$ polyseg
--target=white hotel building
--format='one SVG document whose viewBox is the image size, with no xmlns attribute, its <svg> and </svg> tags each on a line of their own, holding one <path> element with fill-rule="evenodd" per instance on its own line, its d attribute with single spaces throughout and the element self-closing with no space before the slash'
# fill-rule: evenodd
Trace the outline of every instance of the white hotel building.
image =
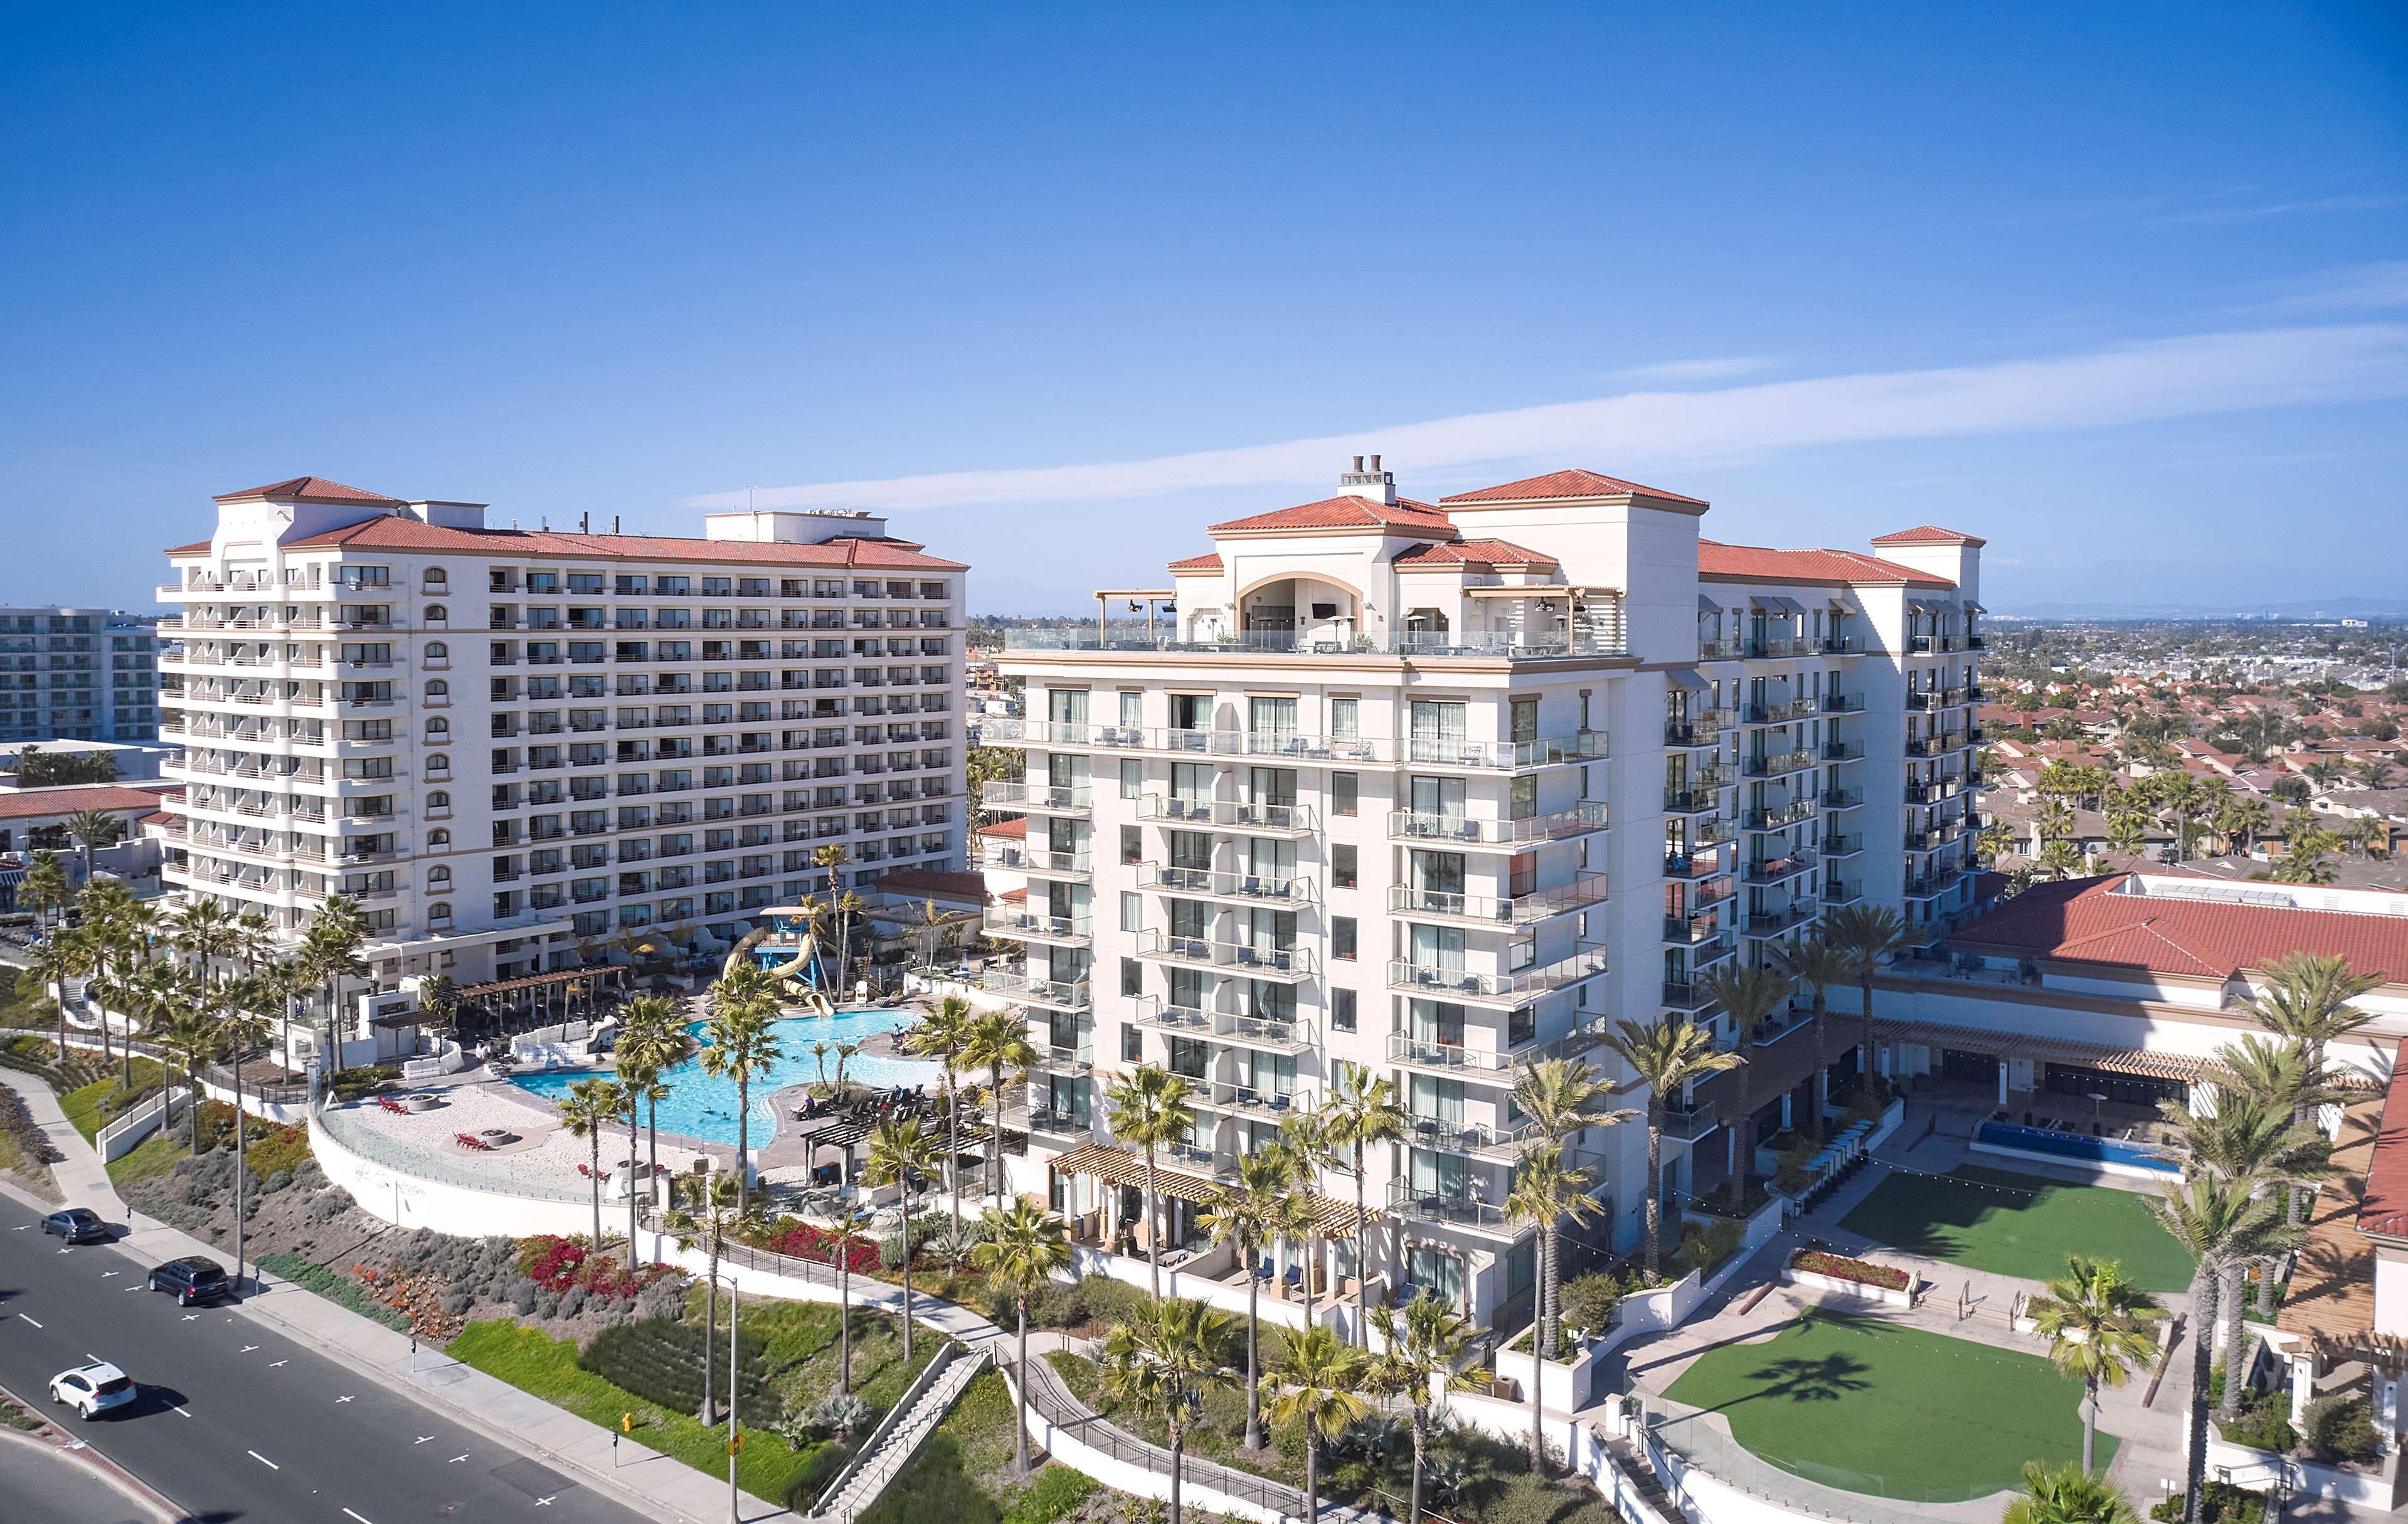
<svg viewBox="0 0 2408 1524">
<path fill-rule="evenodd" d="M 1607 1021 L 1678 1010 L 1714 1017 L 1698 976 L 1811 933 L 1824 907 L 1864 898 L 1895 904 L 1917 932 L 1936 940 L 1969 905 L 1981 539 L 1930 527 L 1881 537 L 1873 552 L 1745 548 L 1699 539 L 1705 502 L 1574 469 L 1422 504 L 1401 498 L 1375 455 L 1325 500 L 1211 526 L 1213 551 L 1171 564 L 1173 586 L 1111 596 L 1175 600 L 1174 626 L 1013 632 L 1001 667 L 1026 681 L 1026 719 L 986 722 L 988 739 L 1027 748 L 1026 783 L 990 787 L 985 807 L 1026 813 L 1026 908 L 990 911 L 989 932 L 1026 944 L 1025 974 L 998 984 L 1028 1006 L 1043 1068 L 1030 1077 L 1021 1190 L 1042 1191 L 1090 1232 L 1142 1216 L 1105 1126 L 1102 1092 L 1113 1072 L 1155 1062 L 1193 1077 L 1199 1119 L 1171 1168 L 1223 1178 L 1292 1111 L 1326 1097 L 1340 1062 L 1388 1075 L 1413 1119 L 1410 1139 L 1369 1161 L 1368 1199 L 1383 1215 L 1373 1276 L 1456 1294 L 1484 1324 L 1530 1285 L 1529 1235 L 1502 1217 L 1521 1121 L 1508 1095 L 1517 1062 L 1558 1053 L 1584 1056 L 1641 1103 L 1597 1035 Z M 1702 1190 L 1754 1142 L 1817 1096 L 1813 1039 L 1750 1038 L 1750 1116 L 1736 1116 L 1737 1086 L 1677 1099 L 1665 1185 Z M 1584 1134 L 1615 1246 L 1637 1240 L 1645 1187 L 1642 1128 Z M 1354 1182 L 1332 1174 L 1322 1190 L 1351 1204 Z M 1195 1212 L 1179 1206 L 1170 1235 L 1191 1237 Z"/>
<path fill-rule="evenodd" d="M 337 891 L 360 902 L 374 930 L 367 957 L 380 987 L 441 971 L 464 986 L 576 967 L 596 944 L 638 928 L 696 947 L 740 936 L 753 912 L 825 888 L 815 849 L 843 845 L 855 885 L 897 867 L 958 869 L 964 862 L 963 566 L 884 534 L 883 520 L 858 514 L 747 512 L 707 515 L 702 539 L 487 528 L 482 505 L 402 501 L 309 477 L 220 496 L 213 535 L 167 551 L 176 577 L 157 592 L 183 608 L 162 626 L 163 739 L 179 741 L 168 884 L 298 931 Z"/>
</svg>

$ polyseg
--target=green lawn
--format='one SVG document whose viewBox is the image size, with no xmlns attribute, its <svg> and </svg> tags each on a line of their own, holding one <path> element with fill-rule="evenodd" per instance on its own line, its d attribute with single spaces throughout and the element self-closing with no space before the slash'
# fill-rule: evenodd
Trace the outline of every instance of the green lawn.
<svg viewBox="0 0 2408 1524">
<path fill-rule="evenodd" d="M 156 1061 L 137 1056 L 131 1061 L 131 1090 L 121 1090 L 120 1077 L 125 1072 L 122 1059 L 110 1063 L 107 1075 L 59 1097 L 63 1112 L 88 1142 L 95 1140 L 99 1131 L 115 1118 L 108 1103 L 161 1082 L 164 1070 Z"/>
<path fill-rule="evenodd" d="M 1914 1502 L 1955 1503 L 2017 1488 L 2023 1462 L 2079 1460 L 2081 1384 L 2057 1372 L 2047 1360 L 1865 1318 L 1817 1311 L 1764 1344 L 1727 1346 L 1708 1351 L 1667 1390 L 1670 1400 L 1724 1415 L 1741 1445 L 1781 1470 L 1842 1489 Z M 2114 1454 L 2116 1440 L 2102 1431 L 2098 1440 L 2098 1463 L 2103 1471 Z"/>
<path fill-rule="evenodd" d="M 122 1189 L 141 1181 L 166 1175 L 189 1154 L 185 1129 L 179 1125 L 156 1132 L 132 1150 L 108 1164 L 107 1172 L 112 1183 Z"/>
<path fill-rule="evenodd" d="M 1946 1176 L 1893 1171 L 1841 1223 L 1841 1227 L 1906 1252 L 1991 1273 L 2042 1281 L 2063 1274 L 2068 1252 L 2120 1260 L 2132 1281 L 2151 1291 L 2180 1291 L 2189 1286 L 2193 1262 L 2152 1215 L 2147 1195 L 2102 1187 L 2061 1184 L 2032 1176 L 1965 1165 Z"/>
<path fill-rule="evenodd" d="M 619 1429 L 624 1413 L 637 1415 L 636 1441 L 710 1475 L 725 1477 L 724 1426 L 704 1429 L 692 1413 L 669 1413 L 579 1367 L 577 1345 L 502 1319 L 470 1323 L 449 1345 L 448 1351 L 462 1361 L 607 1428 Z M 806 1481 L 824 1483 L 834 1474 L 831 1465 L 813 1476 L 813 1461 L 824 1444 L 795 1452 L 775 1432 L 747 1427 L 738 1468 L 739 1484 L 755 1497 L 805 1508 L 817 1497 Z"/>
</svg>

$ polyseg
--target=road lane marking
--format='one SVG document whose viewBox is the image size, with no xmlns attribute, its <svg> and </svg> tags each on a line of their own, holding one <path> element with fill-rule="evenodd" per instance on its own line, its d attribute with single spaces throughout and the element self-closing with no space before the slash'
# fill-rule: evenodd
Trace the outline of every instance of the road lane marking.
<svg viewBox="0 0 2408 1524">
<path fill-rule="evenodd" d="M 535 1499 L 535 1506 L 550 1506 L 554 1503 L 557 1495 L 553 1495 Z"/>
<path fill-rule="evenodd" d="M 287 1360 L 280 1360 L 276 1361 L 270 1362 L 268 1368 L 279 1368 L 288 1363 Z"/>
<path fill-rule="evenodd" d="M 246 1450 L 250 1455 L 273 1470 L 281 1470 L 280 1466 L 265 1458 L 254 1450 Z"/>
<path fill-rule="evenodd" d="M 261 1347 L 257 1346 L 243 1346 L 239 1352 L 244 1353 L 253 1352 Z"/>
<path fill-rule="evenodd" d="M 418 1436 L 413 1441 L 414 1445 L 422 1445 L 432 1442 L 437 1436 Z"/>
<path fill-rule="evenodd" d="M 46 1326 L 30 1317 L 22 1313 L 18 1315 L 22 1320 L 37 1329 L 41 1329 Z"/>
<path fill-rule="evenodd" d="M 191 1419 L 194 1416 L 185 1407 L 178 1406 L 172 1410 L 186 1417 Z"/>
<path fill-rule="evenodd" d="M 103 1272 L 100 1278 L 110 1278 L 121 1273 L 117 1271 Z"/>
<path fill-rule="evenodd" d="M 357 1521 L 357 1524 L 372 1524 L 365 1517 L 347 1507 L 343 1507 L 342 1512 L 351 1518 Z"/>
<path fill-rule="evenodd" d="M 195 1314 L 187 1314 L 183 1316 L 182 1320 L 188 1321 L 196 1320 L 199 1315 Z"/>
<path fill-rule="evenodd" d="M 337 1403 L 349 1403 L 354 1400 L 353 1396 L 350 1395 L 344 1395 L 337 1398 Z"/>
<path fill-rule="evenodd" d="M 452 1458 L 446 1463 L 461 1463 L 469 1459 L 468 1455 L 463 1454 Z"/>
<path fill-rule="evenodd" d="M 138 1292 L 146 1289 L 139 1285 L 131 1285 L 123 1289 L 127 1292 Z"/>
</svg>

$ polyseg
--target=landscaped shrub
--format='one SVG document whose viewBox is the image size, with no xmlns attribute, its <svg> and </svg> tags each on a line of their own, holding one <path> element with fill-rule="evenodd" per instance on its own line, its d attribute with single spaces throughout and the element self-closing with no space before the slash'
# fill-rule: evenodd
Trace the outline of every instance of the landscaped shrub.
<svg viewBox="0 0 2408 1524">
<path fill-rule="evenodd" d="M 1903 1271 L 1822 1250 L 1810 1248 L 1798 1250 L 1790 1259 L 1790 1267 L 1794 1270 L 1899 1290 L 1908 1289 L 1912 1283 L 1911 1277 Z"/>
<path fill-rule="evenodd" d="M 1087 1475 L 1058 1463 L 1046 1468 L 1032 1485 L 1023 1491 L 1002 1517 L 1001 1524 L 1055 1524 L 1077 1510 L 1101 1484 Z"/>
<path fill-rule="evenodd" d="M 1743 1232 L 1739 1222 L 1728 1218 L 1718 1218 L 1710 1224 L 1687 1223 L 1673 1258 L 1677 1266 L 1684 1272 L 1694 1270 L 1708 1275 L 1741 1248 Z"/>
<path fill-rule="evenodd" d="M 352 1102 L 376 1092 L 400 1077 L 400 1068 L 394 1064 L 353 1067 L 336 1071 L 329 1078 L 330 1089 L 337 1101 Z"/>
<path fill-rule="evenodd" d="M 265 1181 L 279 1174 L 296 1171 L 311 1155 L 308 1132 L 305 1128 L 272 1124 L 265 1135 L 253 1139 L 247 1132 L 245 1141 L 245 1162 L 255 1178 Z"/>
<path fill-rule="evenodd" d="M 702 1392 L 705 1336 L 719 1338 L 714 1361 L 714 1383 L 724 1402 L 726 1378 L 724 1335 L 710 1335 L 701 1325 L 661 1319 L 634 1319 L 603 1330 L 578 1353 L 579 1366 L 638 1396 L 675 1412 L 698 1412 Z M 738 1332 L 738 1396 L 741 1410 L 765 1415 L 776 1411 L 780 1403 L 767 1380 L 765 1340 L 746 1330 Z"/>
<path fill-rule="evenodd" d="M 2208 1481 L 2205 1486 L 2203 1516 L 2205 1524 L 2261 1524 L 2264 1517 L 2263 1494 L 2219 1481 Z M 2186 1517 L 2187 1494 L 2178 1493 L 2151 1507 L 2149 1517 L 2162 1524 L 2178 1524 Z"/>
<path fill-rule="evenodd" d="M 788 1216 L 778 1218 L 770 1232 L 753 1243 L 753 1246 L 781 1255 L 830 1264 L 836 1263 L 832 1232 Z M 870 1240 L 856 1235 L 849 1251 L 850 1268 L 855 1273 L 867 1273 L 879 1268 L 880 1248 Z"/>
<path fill-rule="evenodd" d="M 588 1297 L 607 1301 L 633 1300 L 655 1281 L 669 1275 L 682 1279 L 682 1273 L 658 1262 L 630 1272 L 621 1255 L 594 1256 L 585 1239 L 546 1234 L 517 1241 L 516 1268 L 543 1292 L 563 1300 L 573 1290 L 581 1293 L 577 1302 L 580 1308 Z"/>
<path fill-rule="evenodd" d="M 1624 1293 L 1621 1286 L 1612 1275 L 1592 1273 L 1571 1277 L 1565 1282 L 1560 1292 L 1563 1318 L 1567 1326 L 1598 1334 L 1612 1326 L 1616 1307 Z"/>
<path fill-rule="evenodd" d="M 2228 1441 L 2279 1453 L 2288 1452 L 2299 1441 L 2288 1420 L 2287 1394 L 2245 1392 L 2238 1414 L 2230 1420 L 2219 1422 L 2219 1430 Z"/>
<path fill-rule="evenodd" d="M 2302 1413 L 2301 1429 L 2304 1445 L 2316 1459 L 2324 1460 L 2367 1460 L 2375 1457 L 2379 1441 L 2366 1399 L 2339 1393 L 2312 1402 Z"/>
<path fill-rule="evenodd" d="M 256 1262 L 260 1272 L 280 1276 L 353 1311 L 406 1332 L 410 1325 L 406 1315 L 385 1305 L 353 1279 L 327 1266 L 306 1261 L 300 1255 L 288 1252 L 264 1256 Z"/>
<path fill-rule="evenodd" d="M 1081 1321 L 1111 1325 L 1130 1321 L 1142 1314 L 1151 1299 L 1145 1289 L 1101 1275 L 1082 1277 L 1074 1286 L 1078 1303 L 1084 1315 Z"/>
<path fill-rule="evenodd" d="M 0 1130 L 15 1146 L 21 1156 L 28 1165 L 36 1167 L 62 1160 L 64 1156 L 50 1143 L 48 1137 L 30 1117 L 21 1097 L 12 1090 L 0 1086 Z"/>
</svg>

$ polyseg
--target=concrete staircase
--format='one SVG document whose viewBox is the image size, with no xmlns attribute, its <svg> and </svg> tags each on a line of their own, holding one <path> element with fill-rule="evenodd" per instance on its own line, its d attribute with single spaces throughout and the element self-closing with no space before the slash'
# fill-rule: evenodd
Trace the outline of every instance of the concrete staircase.
<svg viewBox="0 0 2408 1524">
<path fill-rule="evenodd" d="M 904 1468 L 969 1383 L 988 1364 L 987 1351 L 963 1356 L 959 1346 L 948 1346 L 943 1355 L 933 1360 L 810 1514 L 810 1520 L 850 1524 L 875 1503 L 887 1484 Z"/>
</svg>

